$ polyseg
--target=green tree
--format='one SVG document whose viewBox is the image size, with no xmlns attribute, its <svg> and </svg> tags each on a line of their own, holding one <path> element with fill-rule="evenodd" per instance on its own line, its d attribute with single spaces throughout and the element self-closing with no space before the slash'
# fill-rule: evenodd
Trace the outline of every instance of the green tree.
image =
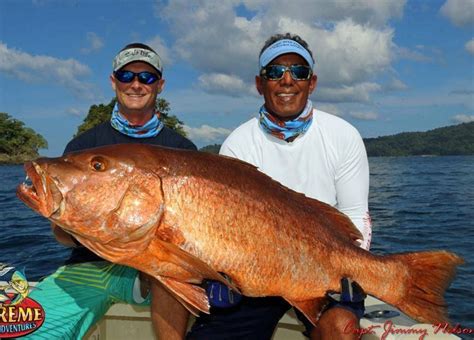
<svg viewBox="0 0 474 340">
<path fill-rule="evenodd" d="M 158 111 L 161 113 L 161 118 L 166 126 L 176 131 L 183 136 L 186 137 L 187 135 L 183 128 L 184 122 L 182 121 L 174 115 L 169 116 L 170 106 L 169 104 L 165 99 L 161 98 L 157 98 L 157 102 L 156 106 Z"/>
<path fill-rule="evenodd" d="M 39 156 L 38 150 L 42 148 L 47 148 L 48 146 L 47 142 L 44 137 L 37 133 L 32 129 L 25 126 L 23 122 L 13 118 L 8 113 L 0 113 L 0 162 L 16 163 L 36 158 Z"/>
<path fill-rule="evenodd" d="M 219 144 L 211 144 L 213 145 L 208 145 L 200 149 L 200 151 L 216 154 L 219 154 L 219 152 L 221 145 Z"/>
<path fill-rule="evenodd" d="M 91 128 L 103 122 L 110 120 L 112 114 L 113 108 L 116 102 L 116 98 L 113 98 L 110 103 L 106 105 L 102 104 L 96 105 L 92 105 L 89 110 L 88 114 L 81 125 L 79 126 L 75 136 L 79 135 Z M 186 137 L 186 133 L 183 128 L 184 122 L 179 119 L 174 115 L 169 114 L 170 109 L 170 105 L 165 99 L 161 98 L 157 98 L 156 104 L 157 110 L 160 112 L 162 120 L 166 126 L 176 131 L 182 135 Z"/>
</svg>

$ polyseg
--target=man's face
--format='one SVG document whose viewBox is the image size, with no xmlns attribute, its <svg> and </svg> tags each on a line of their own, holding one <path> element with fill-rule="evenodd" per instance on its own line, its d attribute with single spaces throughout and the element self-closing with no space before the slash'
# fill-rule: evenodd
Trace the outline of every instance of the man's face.
<svg viewBox="0 0 474 340">
<path fill-rule="evenodd" d="M 112 87 L 116 93 L 117 100 L 120 107 L 120 112 L 126 116 L 136 114 L 146 114 L 154 112 L 156 97 L 161 91 L 164 84 L 164 79 L 161 79 L 151 84 L 143 84 L 138 81 L 138 77 L 135 77 L 131 83 L 122 83 L 112 75 L 111 76 Z M 146 63 L 142 62 L 133 62 L 120 69 L 126 71 L 131 71 L 135 73 L 139 73 L 145 71 L 157 74 L 158 73 L 153 67 Z"/>
<path fill-rule="evenodd" d="M 302 112 L 307 102 L 308 97 L 312 93 L 316 86 L 317 79 L 316 75 L 312 75 L 309 80 L 294 80 L 291 76 L 290 72 L 286 71 L 281 80 L 267 80 L 260 76 L 256 76 L 256 86 L 259 93 L 264 96 L 265 102 L 265 106 L 268 112 L 279 117 L 284 120 L 292 119 Z M 289 53 L 280 56 L 271 61 L 269 65 L 277 64 L 286 66 L 297 65 L 307 65 L 307 61 L 299 55 L 294 53 Z"/>
</svg>

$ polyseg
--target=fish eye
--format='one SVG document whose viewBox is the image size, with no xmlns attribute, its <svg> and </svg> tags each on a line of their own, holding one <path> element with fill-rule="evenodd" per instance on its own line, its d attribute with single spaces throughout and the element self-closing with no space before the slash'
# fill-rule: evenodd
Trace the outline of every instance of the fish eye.
<svg viewBox="0 0 474 340">
<path fill-rule="evenodd" d="M 105 160 L 100 157 L 94 157 L 91 161 L 90 163 L 91 167 L 94 171 L 99 171 L 101 172 L 106 170 L 106 164 Z"/>
</svg>

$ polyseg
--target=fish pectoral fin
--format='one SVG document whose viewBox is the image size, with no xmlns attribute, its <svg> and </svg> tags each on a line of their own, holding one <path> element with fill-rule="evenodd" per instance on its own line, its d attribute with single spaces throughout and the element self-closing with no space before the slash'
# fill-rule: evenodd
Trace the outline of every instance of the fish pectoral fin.
<svg viewBox="0 0 474 340">
<path fill-rule="evenodd" d="M 171 263 L 182 268 L 193 277 L 193 282 L 201 282 L 205 279 L 213 280 L 221 282 L 233 290 L 240 293 L 239 289 L 229 280 L 228 280 L 214 269 L 200 259 L 189 253 L 183 250 L 176 245 L 156 238 L 152 243 L 152 247 L 155 248 L 152 252 L 155 256 L 158 256 L 158 260 Z"/>
<path fill-rule="evenodd" d="M 163 284 L 165 288 L 169 290 L 178 301 L 182 303 L 185 308 L 193 315 L 198 316 L 200 311 L 209 314 L 210 307 L 208 298 L 204 289 L 196 285 L 178 281 L 171 278 L 161 276 L 156 278 Z"/>
<path fill-rule="evenodd" d="M 300 301 L 293 301 L 286 299 L 285 300 L 298 310 L 305 315 L 308 320 L 315 326 L 319 319 L 321 315 L 323 310 L 329 302 L 326 297 L 315 298 L 315 299 Z"/>
</svg>

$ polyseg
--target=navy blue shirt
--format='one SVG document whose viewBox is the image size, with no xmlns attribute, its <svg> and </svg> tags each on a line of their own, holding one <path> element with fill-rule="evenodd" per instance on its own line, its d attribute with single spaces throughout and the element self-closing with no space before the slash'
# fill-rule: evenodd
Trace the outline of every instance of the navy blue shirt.
<svg viewBox="0 0 474 340">
<path fill-rule="evenodd" d="M 65 149 L 64 154 L 96 147 L 108 145 L 130 143 L 134 143 L 147 144 L 193 150 L 197 150 L 196 146 L 189 140 L 168 127 L 164 126 L 157 136 L 149 138 L 134 138 L 123 134 L 113 128 L 109 122 L 105 122 L 89 130 L 78 136 L 69 142 Z M 103 261 L 101 258 L 83 246 L 79 246 L 73 249 L 70 257 L 65 264 L 70 264 L 97 261 Z"/>
</svg>

